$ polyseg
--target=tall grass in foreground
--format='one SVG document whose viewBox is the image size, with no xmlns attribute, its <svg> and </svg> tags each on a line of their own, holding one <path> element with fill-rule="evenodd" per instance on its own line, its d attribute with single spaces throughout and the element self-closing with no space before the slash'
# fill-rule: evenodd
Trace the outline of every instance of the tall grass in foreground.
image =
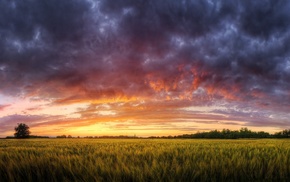
<svg viewBox="0 0 290 182">
<path fill-rule="evenodd" d="M 116 139 L 31 139 L 27 140 L 0 140 L 0 181 L 252 181 L 256 180 L 283 181 L 290 181 L 290 140 L 276 140 L 272 139 L 258 140 L 184 140 L 178 139 L 168 140 L 156 139 L 152 140 L 146 139 L 128 139 L 124 140 Z"/>
</svg>

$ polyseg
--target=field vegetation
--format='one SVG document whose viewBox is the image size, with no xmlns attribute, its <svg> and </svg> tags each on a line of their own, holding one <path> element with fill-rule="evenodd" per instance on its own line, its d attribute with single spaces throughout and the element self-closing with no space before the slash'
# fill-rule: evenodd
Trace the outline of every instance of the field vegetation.
<svg viewBox="0 0 290 182">
<path fill-rule="evenodd" d="M 70 139 L 4 139 L 0 140 L 0 177 L 1 181 L 258 181 L 262 180 L 275 181 L 290 181 L 290 140 L 284 139 L 261 139 L 221 140 L 191 139 L 80 139 L 72 138 Z"/>
</svg>

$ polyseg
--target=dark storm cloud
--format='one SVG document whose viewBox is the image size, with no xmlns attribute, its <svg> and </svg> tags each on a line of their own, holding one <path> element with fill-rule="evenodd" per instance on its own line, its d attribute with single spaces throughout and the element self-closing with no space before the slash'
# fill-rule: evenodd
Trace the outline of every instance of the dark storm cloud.
<svg viewBox="0 0 290 182">
<path fill-rule="evenodd" d="M 281 0 L 283 1 L 270 1 L 272 0 L 264 1 L 253 1 L 247 0 L 245 1 L 241 1 L 241 5 L 243 6 L 243 15 L 240 20 L 241 20 L 241 26 L 244 31 L 253 36 L 257 36 L 269 38 L 276 34 L 287 32 L 289 27 L 290 19 L 289 9 L 290 5 L 289 1 Z"/>
<path fill-rule="evenodd" d="M 42 2 L 33 0 L 29 1 L 9 1 L 5 0 L 1 2 L 1 28 L 2 36 L 7 38 L 9 37 L 17 39 L 29 41 L 36 37 L 39 34 L 43 33 L 47 34 L 48 38 L 58 41 L 69 39 L 70 41 L 75 40 L 82 38 L 84 32 L 83 28 L 84 28 L 86 12 L 89 10 L 89 4 L 79 0 L 67 1 L 59 1 L 55 0 Z M 38 32 L 43 31 L 45 32 Z"/>
<path fill-rule="evenodd" d="M 89 100 L 109 98 L 122 98 L 141 97 L 173 100 L 182 99 L 197 100 L 191 103 L 195 106 L 198 100 L 208 104 L 212 100 L 221 100 L 247 102 L 256 107 L 261 107 L 278 110 L 281 105 L 285 111 L 290 108 L 290 36 L 289 27 L 290 15 L 289 11 L 290 5 L 289 1 L 281 1 L 269 0 L 265 1 L 195 0 L 166 1 L 160 0 L 117 0 L 85 1 L 78 0 L 70 1 L 1 1 L 0 6 L 0 82 L 0 91 L 5 94 L 18 95 L 58 99 L 55 103 L 74 103 L 83 100 Z"/>
<path fill-rule="evenodd" d="M 55 75 L 66 75 L 70 72 L 74 71 L 74 64 L 69 65 L 73 58 L 76 48 L 83 38 L 85 34 L 86 24 L 85 26 L 87 12 L 90 8 L 90 4 L 80 1 L 17 1 L 1 1 L 0 8 L 1 15 L 0 32 L 1 39 L 0 43 L 1 47 L 0 58 L 1 78 L 1 90 L 9 94 L 19 94 L 26 91 L 26 87 L 37 85 Z"/>
</svg>

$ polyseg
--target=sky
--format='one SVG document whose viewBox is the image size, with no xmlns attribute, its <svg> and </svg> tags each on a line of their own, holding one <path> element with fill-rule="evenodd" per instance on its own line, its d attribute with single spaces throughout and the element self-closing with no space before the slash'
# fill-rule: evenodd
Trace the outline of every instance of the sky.
<svg viewBox="0 0 290 182">
<path fill-rule="evenodd" d="M 290 128 L 290 0 L 266 0 L 262 1 L 242 0 L 78 0 L 63 1 L 55 0 L 44 1 L 30 0 L 26 1 L 12 0 L 1 0 L 0 5 L 0 137 L 12 136 L 17 123 L 27 123 L 33 135 L 57 136 L 62 134 L 76 136 L 125 135 L 147 136 L 176 135 L 201 131 L 218 130 L 225 128 L 235 130 L 246 127 L 254 131 L 266 131 L 272 133 Z"/>
</svg>

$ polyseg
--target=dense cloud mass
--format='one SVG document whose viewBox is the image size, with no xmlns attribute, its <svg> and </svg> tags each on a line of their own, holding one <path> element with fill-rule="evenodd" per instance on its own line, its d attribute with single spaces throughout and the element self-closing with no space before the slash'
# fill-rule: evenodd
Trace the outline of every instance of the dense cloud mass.
<svg viewBox="0 0 290 182">
<path fill-rule="evenodd" d="M 84 102 L 90 103 L 93 111 L 97 111 L 96 104 L 106 102 L 113 105 L 115 101 L 129 103 L 130 108 L 137 105 L 147 108 L 151 105 L 158 105 L 157 101 L 168 103 L 176 106 L 175 110 L 193 106 L 208 106 L 219 103 L 225 103 L 229 107 L 235 107 L 239 109 L 213 111 L 217 114 L 227 114 L 232 119 L 244 120 L 250 125 L 289 126 L 288 113 L 290 105 L 290 1 L 282 0 L 253 1 L 249 0 L 238 1 L 222 0 L 101 0 L 39 1 L 33 0 L 27 1 L 5 0 L 0 2 L 0 93 L 4 95 L 42 100 L 50 100 L 52 104 L 70 104 Z M 188 110 L 184 115 L 177 119 L 198 117 Z M 146 116 L 157 117 L 156 110 L 146 110 Z M 248 118 L 252 111 L 264 114 Z M 119 114 L 123 117 L 122 106 L 110 106 L 120 108 Z M 0 105 L 0 111 L 8 107 Z M 167 108 L 167 105 L 159 108 Z"/>
</svg>

